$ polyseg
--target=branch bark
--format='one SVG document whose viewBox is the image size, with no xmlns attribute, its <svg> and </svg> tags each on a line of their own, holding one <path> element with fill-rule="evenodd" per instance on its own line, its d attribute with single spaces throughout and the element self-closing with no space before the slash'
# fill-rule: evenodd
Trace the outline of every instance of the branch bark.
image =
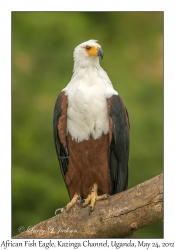
<svg viewBox="0 0 175 250">
<path fill-rule="evenodd" d="M 126 191 L 113 195 L 110 199 L 97 202 L 94 210 L 89 217 L 88 211 L 88 207 L 82 208 L 77 205 L 68 213 L 62 213 L 55 216 L 34 226 L 12 238 L 86 238 L 126 238 L 131 236 L 133 232 L 146 226 L 162 220 L 163 216 L 163 173 L 157 176 Z"/>
</svg>

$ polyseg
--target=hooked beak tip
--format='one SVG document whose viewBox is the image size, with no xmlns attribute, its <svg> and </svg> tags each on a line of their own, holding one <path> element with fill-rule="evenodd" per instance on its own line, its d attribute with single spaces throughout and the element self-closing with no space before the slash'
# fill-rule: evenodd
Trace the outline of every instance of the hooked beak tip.
<svg viewBox="0 0 175 250">
<path fill-rule="evenodd" d="M 102 49 L 100 48 L 99 47 L 97 54 L 102 60 L 104 55 L 104 54 Z"/>
</svg>

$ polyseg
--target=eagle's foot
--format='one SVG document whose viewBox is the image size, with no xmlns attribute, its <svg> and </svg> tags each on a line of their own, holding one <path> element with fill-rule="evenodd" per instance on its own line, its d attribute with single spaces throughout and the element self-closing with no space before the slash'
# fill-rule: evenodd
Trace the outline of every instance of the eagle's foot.
<svg viewBox="0 0 175 250">
<path fill-rule="evenodd" d="M 98 187 L 96 183 L 95 183 L 91 191 L 91 192 L 86 199 L 83 200 L 82 205 L 84 207 L 88 205 L 89 204 L 90 204 L 89 209 L 89 216 L 90 214 L 94 209 L 94 208 L 96 201 L 101 200 L 102 200 L 106 199 L 110 197 L 110 195 L 106 194 L 104 194 L 100 196 L 99 197 L 97 193 Z"/>
<path fill-rule="evenodd" d="M 69 212 L 72 207 L 73 207 L 77 202 L 80 206 L 82 198 L 77 194 L 75 194 L 72 199 L 67 205 L 67 206 L 61 209 L 61 212 L 65 212 L 63 211 Z"/>
</svg>

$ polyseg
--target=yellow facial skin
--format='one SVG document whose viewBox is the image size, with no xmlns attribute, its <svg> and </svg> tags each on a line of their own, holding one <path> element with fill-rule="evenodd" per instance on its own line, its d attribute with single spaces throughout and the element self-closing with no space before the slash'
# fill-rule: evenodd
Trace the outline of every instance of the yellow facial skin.
<svg viewBox="0 0 175 250">
<path fill-rule="evenodd" d="M 91 56 L 98 56 L 102 58 L 103 58 L 103 53 L 102 49 L 95 46 L 86 46 L 85 49 L 88 55 Z"/>
</svg>

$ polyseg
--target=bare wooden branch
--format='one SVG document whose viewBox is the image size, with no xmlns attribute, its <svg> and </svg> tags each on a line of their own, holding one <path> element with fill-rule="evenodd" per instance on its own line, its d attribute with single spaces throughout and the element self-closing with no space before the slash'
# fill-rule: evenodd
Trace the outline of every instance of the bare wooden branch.
<svg viewBox="0 0 175 250">
<path fill-rule="evenodd" d="M 89 216 L 88 211 L 88 207 L 82 208 L 77 205 L 68 213 L 62 213 L 40 223 L 16 236 L 12 238 L 126 238 L 133 234 L 133 232 L 153 223 L 160 221 L 162 221 L 163 215 L 163 173 L 128 190 L 112 196 L 109 200 L 98 201 L 95 206 L 95 209 Z"/>
</svg>

